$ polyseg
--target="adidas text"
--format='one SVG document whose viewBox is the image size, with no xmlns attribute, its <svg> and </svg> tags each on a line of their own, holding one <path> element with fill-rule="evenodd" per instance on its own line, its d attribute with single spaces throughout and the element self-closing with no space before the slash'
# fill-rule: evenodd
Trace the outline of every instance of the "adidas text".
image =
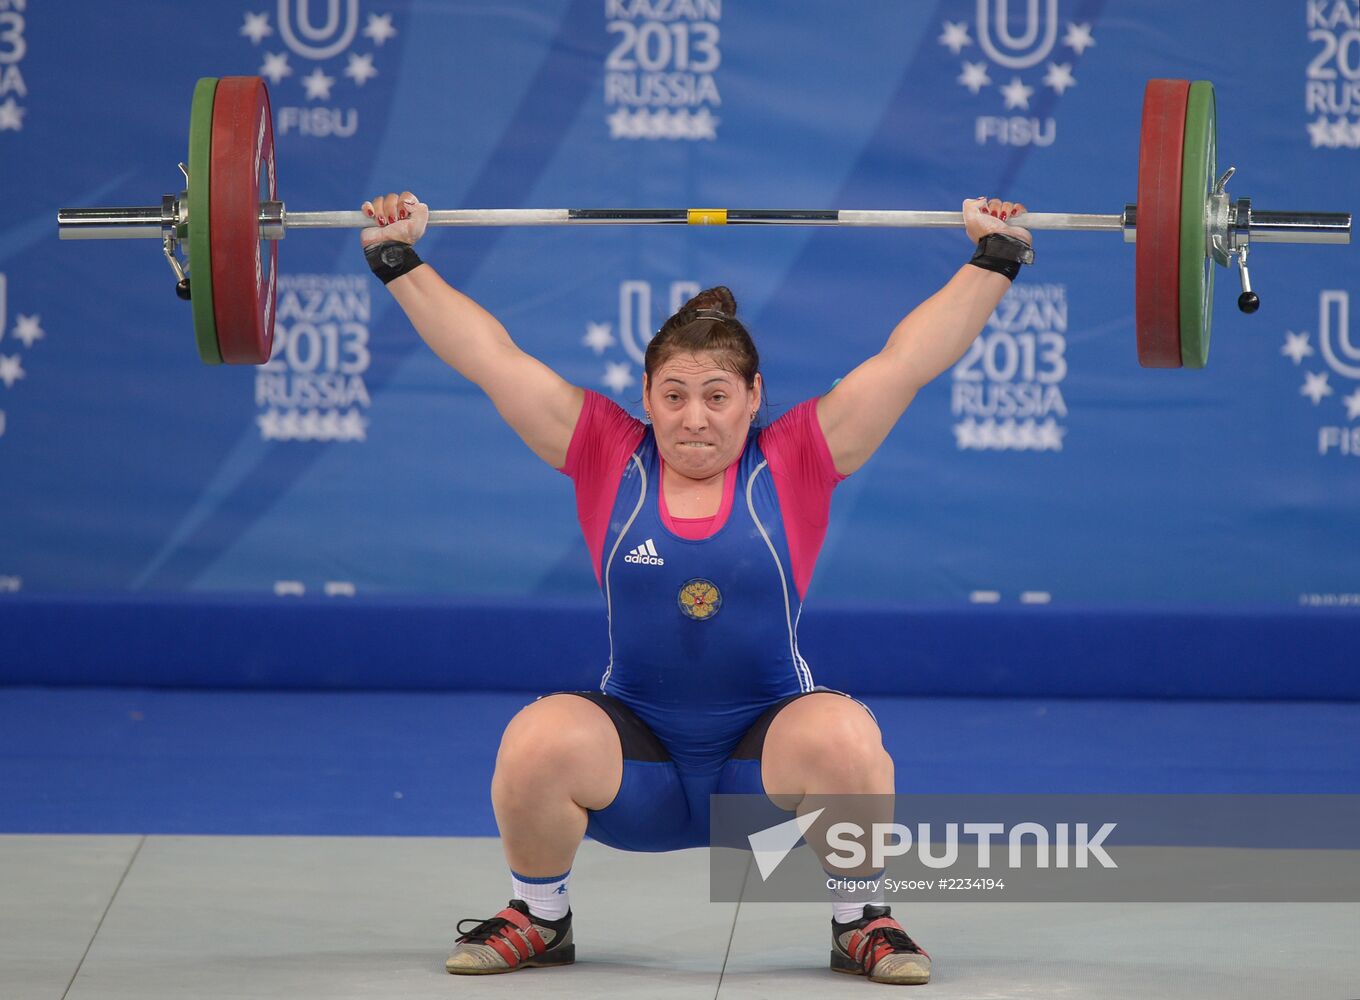
<svg viewBox="0 0 1360 1000">
<path fill-rule="evenodd" d="M 660 557 L 655 547 L 654 540 L 649 538 L 645 542 L 631 550 L 625 556 L 625 562 L 644 565 L 664 566 L 664 559 Z"/>
</svg>

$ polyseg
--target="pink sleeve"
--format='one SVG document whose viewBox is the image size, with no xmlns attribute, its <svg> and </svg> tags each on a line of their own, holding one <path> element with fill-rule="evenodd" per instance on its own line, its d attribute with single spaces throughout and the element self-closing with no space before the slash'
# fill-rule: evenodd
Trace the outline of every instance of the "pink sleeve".
<svg viewBox="0 0 1360 1000">
<path fill-rule="evenodd" d="M 761 432 L 759 443 L 771 469 L 788 540 L 794 580 L 800 599 L 806 594 L 827 529 L 832 491 L 845 477 L 837 472 L 817 416 L 817 399 L 810 399 L 794 407 Z"/>
<path fill-rule="evenodd" d="M 576 493 L 578 519 L 589 550 L 597 578 L 601 582 L 602 550 L 623 468 L 645 433 L 645 425 L 610 400 L 591 390 L 586 390 L 584 404 L 574 430 L 562 472 L 573 480 Z"/>
</svg>

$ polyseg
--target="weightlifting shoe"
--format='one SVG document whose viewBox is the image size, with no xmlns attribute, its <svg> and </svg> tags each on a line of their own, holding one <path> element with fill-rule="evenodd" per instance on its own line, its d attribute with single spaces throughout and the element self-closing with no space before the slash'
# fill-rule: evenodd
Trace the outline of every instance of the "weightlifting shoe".
<svg viewBox="0 0 1360 1000">
<path fill-rule="evenodd" d="M 526 967 L 542 967 L 572 964 L 575 958 L 571 927 L 571 913 L 558 920 L 551 921 L 533 917 L 524 901 L 513 898 L 507 907 L 492 917 L 481 921 L 471 918 L 459 922 L 457 929 L 460 936 L 446 962 L 446 971 L 452 974 L 479 975 L 511 972 Z M 462 932 L 462 923 L 476 923 L 468 932 Z"/>
<path fill-rule="evenodd" d="M 896 920 L 892 919 L 890 906 L 865 905 L 861 919 L 845 923 L 832 922 L 833 946 L 830 956 L 830 966 L 833 971 L 866 976 L 872 981 L 895 984 L 925 984 L 930 980 L 931 961 L 927 953 L 914 942 Z"/>
</svg>

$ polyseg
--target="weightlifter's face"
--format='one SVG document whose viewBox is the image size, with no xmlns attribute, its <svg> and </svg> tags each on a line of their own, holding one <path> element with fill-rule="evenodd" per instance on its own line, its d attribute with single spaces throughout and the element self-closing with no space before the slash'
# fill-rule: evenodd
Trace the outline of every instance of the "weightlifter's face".
<svg viewBox="0 0 1360 1000">
<path fill-rule="evenodd" d="M 760 398 L 761 376 L 756 374 L 753 386 L 748 387 L 738 374 L 719 366 L 712 355 L 705 353 L 676 355 L 659 366 L 654 379 L 646 380 L 644 396 L 661 456 L 667 465 L 689 478 L 703 480 L 720 474 L 740 456 Z"/>
</svg>

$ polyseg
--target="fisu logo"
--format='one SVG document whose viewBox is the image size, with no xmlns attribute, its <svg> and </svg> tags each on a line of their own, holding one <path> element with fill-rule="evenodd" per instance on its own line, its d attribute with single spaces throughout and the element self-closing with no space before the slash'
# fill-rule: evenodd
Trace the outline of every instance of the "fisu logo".
<svg viewBox="0 0 1360 1000">
<path fill-rule="evenodd" d="M 278 0 L 274 13 L 278 24 L 272 23 L 269 11 L 246 12 L 239 33 L 260 49 L 263 62 L 256 71 L 277 89 L 290 77 L 303 88 L 306 104 L 290 106 L 285 103 L 275 107 L 276 139 L 292 134 L 313 137 L 350 138 L 358 129 L 358 109 L 314 104 L 343 99 L 335 88 L 348 89 L 342 78 L 346 78 L 359 90 L 381 75 L 375 62 L 379 48 L 398 35 L 391 13 L 368 13 L 361 27 L 360 0 Z M 372 45 L 372 51 L 360 51 L 360 36 Z M 344 63 L 326 61 L 343 55 Z M 306 62 L 295 67 L 294 60 Z M 304 73 L 305 63 L 312 64 Z"/>
<path fill-rule="evenodd" d="M 1066 31 L 1059 42 L 1059 0 L 1025 0 L 1022 8 L 1019 0 L 977 0 L 975 26 L 966 21 L 945 22 L 937 42 L 962 60 L 956 82 L 976 96 L 994 88 L 1002 99 L 1004 115 L 979 115 L 975 122 L 975 141 L 980 144 L 1049 146 L 1056 140 L 1056 119 L 1026 113 L 1034 111 L 1030 104 L 1045 86 L 1059 96 L 1078 83 L 1073 75 L 1074 59 L 1065 61 L 1066 53 L 1058 55 L 1059 47 L 1068 48 L 1075 57 L 1096 44 L 1089 23 L 1066 22 Z M 1046 64 L 1042 78 L 1024 76 L 1024 71 Z M 982 58 L 971 60 L 973 44 L 977 45 Z M 992 71 L 1003 70 L 994 81 Z M 969 27 L 977 32 L 976 44 Z"/>
</svg>

